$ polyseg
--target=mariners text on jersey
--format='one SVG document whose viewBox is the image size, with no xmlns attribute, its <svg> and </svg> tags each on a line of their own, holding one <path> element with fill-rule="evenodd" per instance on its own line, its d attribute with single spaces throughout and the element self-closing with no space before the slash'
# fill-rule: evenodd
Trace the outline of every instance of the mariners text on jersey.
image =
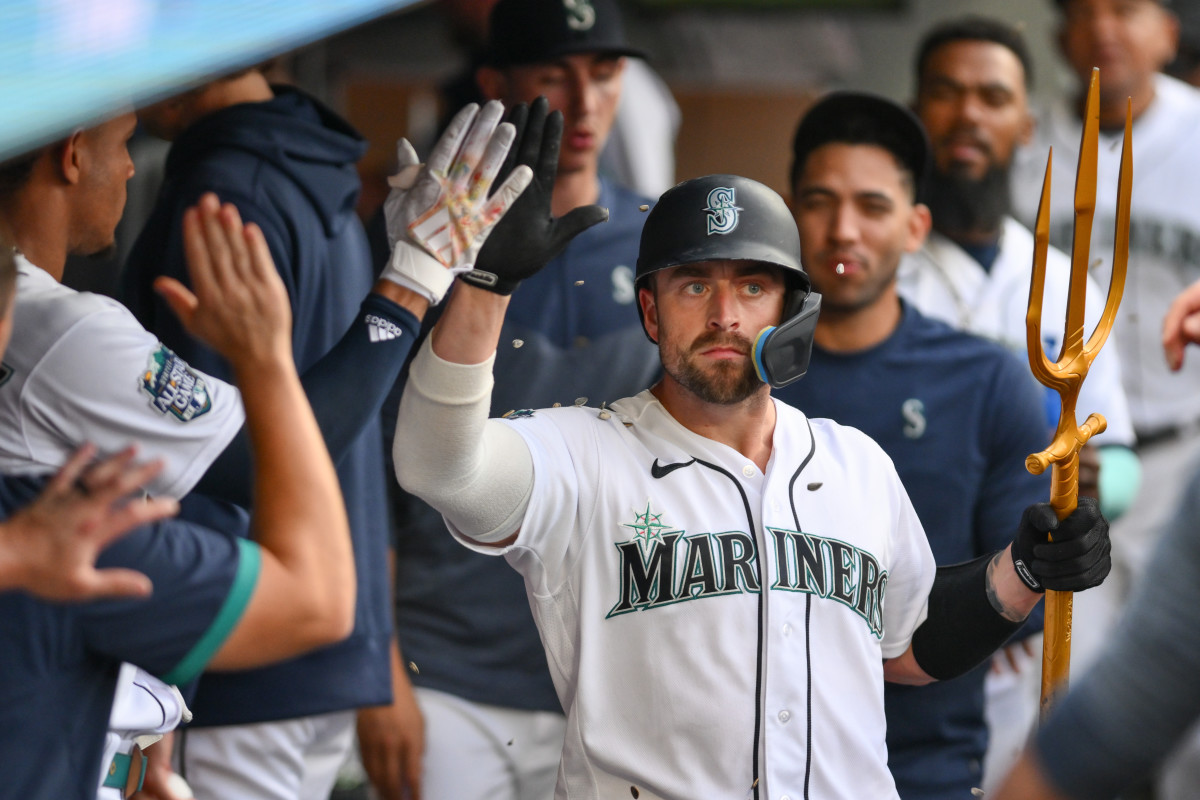
<svg viewBox="0 0 1200 800">
<path fill-rule="evenodd" d="M 645 512 L 636 514 L 635 522 L 625 524 L 636 532 L 633 538 L 615 545 L 620 555 L 618 598 L 607 617 L 688 601 L 737 593 L 760 591 L 755 540 L 747 531 L 689 534 L 662 523 L 663 514 L 654 514 L 648 501 Z M 779 528 L 768 528 L 775 551 L 770 590 L 801 592 L 840 602 L 853 609 L 864 619 L 877 638 L 884 634 L 882 608 L 888 574 L 873 554 L 840 540 Z"/>
</svg>

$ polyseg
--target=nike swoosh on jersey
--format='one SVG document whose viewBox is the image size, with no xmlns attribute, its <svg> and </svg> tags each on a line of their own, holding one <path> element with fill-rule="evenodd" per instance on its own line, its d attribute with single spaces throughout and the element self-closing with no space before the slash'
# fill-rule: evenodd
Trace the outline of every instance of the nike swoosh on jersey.
<svg viewBox="0 0 1200 800">
<path fill-rule="evenodd" d="M 651 474 L 653 478 L 660 479 L 681 468 L 689 466 L 697 461 L 694 457 L 690 461 L 661 465 L 656 457 L 651 467 Z"/>
</svg>

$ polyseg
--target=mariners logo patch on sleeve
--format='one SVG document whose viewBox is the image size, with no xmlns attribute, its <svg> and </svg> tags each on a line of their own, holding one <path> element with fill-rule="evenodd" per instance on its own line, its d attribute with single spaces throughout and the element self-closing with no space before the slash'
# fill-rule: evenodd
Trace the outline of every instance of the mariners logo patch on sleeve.
<svg viewBox="0 0 1200 800">
<path fill-rule="evenodd" d="M 196 374 L 188 364 L 162 344 L 148 357 L 147 368 L 140 381 L 141 388 L 150 396 L 152 406 L 162 414 L 170 414 L 182 422 L 188 422 L 209 411 L 212 405 L 207 386 L 203 378 Z"/>
</svg>

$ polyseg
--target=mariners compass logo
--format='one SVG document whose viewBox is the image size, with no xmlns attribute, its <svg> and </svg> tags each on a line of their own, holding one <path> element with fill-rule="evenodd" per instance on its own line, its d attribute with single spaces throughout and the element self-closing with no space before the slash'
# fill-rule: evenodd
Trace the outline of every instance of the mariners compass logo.
<svg viewBox="0 0 1200 800">
<path fill-rule="evenodd" d="M 641 543 L 645 547 L 649 547 L 654 540 L 661 542 L 663 533 L 673 531 L 672 527 L 662 522 L 662 513 L 655 514 L 651 509 L 651 501 L 647 500 L 644 512 L 640 513 L 635 512 L 635 521 L 631 523 L 623 523 L 623 527 L 629 528 L 634 531 L 635 540 Z"/>
<path fill-rule="evenodd" d="M 707 234 L 727 234 L 732 232 L 738 225 L 741 208 L 735 205 L 736 197 L 735 189 L 730 187 L 716 187 L 709 192 L 707 199 L 708 206 L 704 209 L 707 213 Z"/>
</svg>

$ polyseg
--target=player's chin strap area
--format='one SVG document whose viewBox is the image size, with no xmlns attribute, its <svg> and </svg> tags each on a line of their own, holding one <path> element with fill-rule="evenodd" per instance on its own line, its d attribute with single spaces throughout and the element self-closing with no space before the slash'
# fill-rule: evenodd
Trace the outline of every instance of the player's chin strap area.
<svg viewBox="0 0 1200 800">
<path fill-rule="evenodd" d="M 765 328 L 758 334 L 753 347 L 754 365 L 759 378 L 774 388 L 781 388 L 803 377 L 809 365 L 815 329 L 821 303 L 820 293 L 811 292 L 806 295 L 799 310 L 779 325 Z"/>
</svg>

